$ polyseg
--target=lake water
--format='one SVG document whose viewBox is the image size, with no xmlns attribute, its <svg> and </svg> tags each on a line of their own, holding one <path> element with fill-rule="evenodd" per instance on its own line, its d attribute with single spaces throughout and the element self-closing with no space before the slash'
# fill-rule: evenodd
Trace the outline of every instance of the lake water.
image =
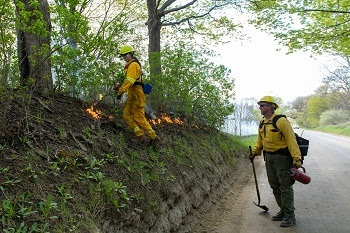
<svg viewBox="0 0 350 233">
<path fill-rule="evenodd" d="M 224 132 L 229 133 L 235 135 L 241 136 L 256 135 L 258 131 L 258 123 L 256 122 L 245 122 L 239 123 L 232 119 L 228 119 L 224 125 L 220 130 Z"/>
</svg>

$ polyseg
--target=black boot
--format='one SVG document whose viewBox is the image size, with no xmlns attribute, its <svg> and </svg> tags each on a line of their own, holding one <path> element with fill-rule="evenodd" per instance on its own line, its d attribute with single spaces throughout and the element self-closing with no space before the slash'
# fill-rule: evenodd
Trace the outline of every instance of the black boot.
<svg viewBox="0 0 350 233">
<path fill-rule="evenodd" d="M 156 138 L 150 141 L 150 146 L 154 148 L 158 147 L 162 145 L 162 143 L 158 136 Z"/>
<path fill-rule="evenodd" d="M 280 225 L 282 227 L 290 227 L 296 224 L 295 218 L 292 218 L 288 217 L 290 218 L 284 218 Z"/>
<path fill-rule="evenodd" d="M 131 142 L 135 145 L 141 145 L 145 143 L 146 141 L 146 137 L 143 135 L 139 136 L 136 136 L 138 137 L 132 139 Z"/>
<path fill-rule="evenodd" d="M 272 216 L 272 221 L 282 221 L 284 217 L 284 213 L 281 209 L 276 215 Z"/>
</svg>

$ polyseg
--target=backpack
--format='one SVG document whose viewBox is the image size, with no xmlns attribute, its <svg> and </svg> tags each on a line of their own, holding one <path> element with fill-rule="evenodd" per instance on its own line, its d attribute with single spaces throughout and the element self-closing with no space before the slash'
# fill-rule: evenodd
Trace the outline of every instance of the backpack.
<svg viewBox="0 0 350 233">
<path fill-rule="evenodd" d="M 304 156 L 307 156 L 309 144 L 309 140 L 308 140 L 304 138 L 295 133 L 296 142 L 297 142 L 299 148 L 301 153 L 301 157 L 302 161 L 304 160 Z M 260 121 L 259 128 L 260 128 L 265 124 L 272 124 L 274 128 L 274 129 L 279 131 L 282 137 L 284 137 L 284 136 L 280 130 L 278 129 L 277 124 L 277 120 L 281 118 L 282 117 L 286 118 L 286 116 L 282 114 L 278 114 L 280 115 L 277 115 L 273 118 L 272 123 L 263 123 L 263 120 Z"/>
</svg>

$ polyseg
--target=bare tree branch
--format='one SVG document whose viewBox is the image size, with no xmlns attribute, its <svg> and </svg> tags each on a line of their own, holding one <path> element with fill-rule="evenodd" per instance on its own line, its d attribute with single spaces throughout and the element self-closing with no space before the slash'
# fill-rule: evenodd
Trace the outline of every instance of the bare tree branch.
<svg viewBox="0 0 350 233">
<path fill-rule="evenodd" d="M 303 9 L 305 10 L 295 11 L 298 12 L 316 12 L 331 13 L 347 14 L 350 14 L 350 11 L 341 11 L 331 10 L 315 9 Z"/>
<path fill-rule="evenodd" d="M 177 7 L 166 11 L 165 10 L 167 6 L 164 8 L 165 3 L 161 9 L 164 9 L 162 10 L 162 14 L 161 16 L 174 12 L 184 9 L 192 5 L 198 1 L 196 0 L 194 0 L 182 6 Z M 171 0 L 167 2 L 171 2 L 170 4 L 176 0 Z"/>
<path fill-rule="evenodd" d="M 158 0 L 156 5 L 156 9 L 158 9 L 161 2 L 161 0 Z"/>
<path fill-rule="evenodd" d="M 158 9 L 157 7 L 158 11 L 159 14 L 163 14 L 163 13 L 167 7 L 168 7 L 177 0 L 169 0 L 165 2 L 162 7 Z M 157 6 L 158 7 L 159 7 L 158 3 Z M 160 2 L 161 1 L 157 2 L 160 3 Z"/>
<path fill-rule="evenodd" d="M 189 20 L 194 19 L 205 17 L 204 16 L 210 15 L 210 14 L 216 7 L 216 5 L 214 6 L 210 9 L 208 10 L 209 11 L 200 15 L 194 15 L 187 17 L 175 22 L 163 23 L 162 22 L 162 26 L 166 26 L 177 25 L 187 21 L 191 21 Z"/>
<path fill-rule="evenodd" d="M 207 12 L 199 15 L 192 15 L 184 18 L 178 21 L 174 22 L 172 22 L 162 23 L 162 26 L 168 26 L 177 25 L 187 21 L 188 23 L 191 19 L 195 19 L 204 17 L 208 15 L 214 10 L 221 8 L 228 5 L 230 5 L 233 3 L 230 1 L 223 1 L 225 2 L 219 5 L 215 3 Z M 194 1 L 180 7 L 171 9 L 172 10 L 164 11 L 164 15 L 180 10 L 189 6 L 195 3 L 198 0 L 194 0 Z"/>
</svg>

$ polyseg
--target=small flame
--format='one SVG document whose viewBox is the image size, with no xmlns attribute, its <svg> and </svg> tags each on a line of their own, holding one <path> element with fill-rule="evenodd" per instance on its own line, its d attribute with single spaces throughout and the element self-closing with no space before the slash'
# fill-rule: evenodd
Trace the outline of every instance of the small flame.
<svg viewBox="0 0 350 233">
<path fill-rule="evenodd" d="M 96 119 L 100 118 L 102 113 L 103 112 L 97 109 L 95 111 L 93 106 L 89 107 L 91 108 L 86 109 L 86 112 L 91 116 Z"/>
<path fill-rule="evenodd" d="M 99 100 L 101 101 L 102 100 L 104 96 L 101 94 L 99 94 Z"/>
<path fill-rule="evenodd" d="M 169 116 L 163 115 L 161 117 L 154 120 L 150 120 L 151 123 L 155 125 L 160 124 L 163 122 L 169 123 L 172 124 L 178 124 L 182 125 L 183 123 L 184 122 L 180 120 L 180 118 L 171 119 Z"/>
</svg>

